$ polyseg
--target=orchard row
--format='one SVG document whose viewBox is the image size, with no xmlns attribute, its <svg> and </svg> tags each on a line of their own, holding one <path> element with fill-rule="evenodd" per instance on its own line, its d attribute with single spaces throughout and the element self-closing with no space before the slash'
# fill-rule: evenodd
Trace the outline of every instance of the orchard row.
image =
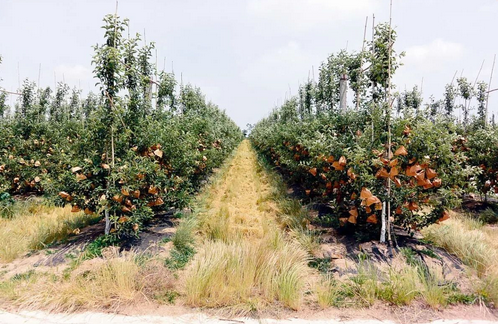
<svg viewBox="0 0 498 324">
<path fill-rule="evenodd" d="M 242 133 L 233 121 L 215 105 L 206 101 L 200 90 L 189 85 L 177 84 L 174 75 L 163 71 L 156 76 L 155 68 L 151 63 L 153 43 L 139 47 L 140 34 L 130 39 L 121 35 L 128 22 L 110 14 L 104 18 L 105 44 L 95 46 L 94 72 L 99 81 L 100 93 L 81 98 L 79 92 L 61 83 L 56 89 L 37 89 L 34 83 L 24 81 L 14 113 L 9 114 L 4 95 L 0 96 L 0 136 L 3 140 L 0 144 L 0 191 L 6 204 L 11 196 L 44 195 L 61 205 L 70 203 L 74 212 L 97 213 L 106 219 L 106 232 L 121 237 L 136 235 L 154 214 L 175 207 L 183 207 L 212 169 L 219 166 L 242 139 Z"/>
</svg>

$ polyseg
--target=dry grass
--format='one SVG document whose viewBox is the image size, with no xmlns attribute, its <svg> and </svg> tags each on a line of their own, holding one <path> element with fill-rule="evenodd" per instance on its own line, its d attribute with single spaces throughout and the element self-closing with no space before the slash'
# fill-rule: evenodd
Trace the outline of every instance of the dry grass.
<svg viewBox="0 0 498 324">
<path fill-rule="evenodd" d="M 311 272 L 307 265 L 307 254 L 300 247 L 285 241 L 281 235 L 276 233 L 275 236 L 255 243 L 248 241 L 233 242 L 228 244 L 220 241 L 208 241 L 204 249 L 197 255 L 188 271 L 186 285 L 186 302 L 193 306 L 219 307 L 249 305 L 253 304 L 260 305 L 271 304 L 275 299 L 281 302 L 286 306 L 293 309 L 300 309 L 306 281 Z"/>
<path fill-rule="evenodd" d="M 478 221 L 464 215 L 452 212 L 450 219 L 439 225 L 433 225 L 423 230 L 423 234 L 427 239 L 444 248 L 449 252 L 455 254 L 466 264 L 476 270 L 482 281 L 476 288 L 477 292 L 484 296 L 495 303 L 498 303 L 498 230 L 484 225 Z"/>
<path fill-rule="evenodd" d="M 83 227 L 95 221 L 95 216 L 89 216 L 82 213 L 71 213 L 71 207 L 67 206 L 63 208 L 48 206 L 39 201 L 31 201 L 27 202 L 20 202 L 16 207 L 13 219 L 0 219 L 0 243 L 0 262 L 9 262 L 22 255 L 32 250 L 41 249 L 47 245 L 66 239 L 75 229 Z"/>
<path fill-rule="evenodd" d="M 186 273 L 185 291 L 187 304 L 194 306 L 219 307 L 228 307 L 240 313 L 260 309 L 273 303 L 277 300 L 287 307 L 298 310 L 301 306 L 305 288 L 311 272 L 307 265 L 308 254 L 299 244 L 291 242 L 281 230 L 281 226 L 278 222 L 282 213 L 279 203 L 275 198 L 275 188 L 271 183 L 271 179 L 258 164 L 257 158 L 248 141 L 244 141 L 229 165 L 221 171 L 219 177 L 206 192 L 203 202 L 202 211 L 198 214 L 200 235 L 204 238 L 203 248 L 194 258 Z"/>
<path fill-rule="evenodd" d="M 221 171 L 219 176 L 205 192 L 203 199 L 203 211 L 198 214 L 200 232 L 209 239 L 229 242 L 252 238 L 259 239 L 265 236 L 264 228 L 265 223 L 274 219 L 273 208 L 264 198 L 269 195 L 272 189 L 268 184 L 264 174 L 256 172 L 257 168 L 257 162 L 255 154 L 252 150 L 248 141 L 244 141 L 231 161 L 225 169 Z"/>
<path fill-rule="evenodd" d="M 23 304 L 28 305 L 36 305 L 41 303 L 41 306 L 57 309 L 72 310 L 77 309 L 83 306 L 91 308 L 108 307 L 120 303 L 125 303 L 134 300 L 139 292 L 137 277 L 140 269 L 134 260 L 132 254 L 120 258 L 114 257 L 106 259 L 100 264 L 92 264 L 92 267 L 85 271 L 79 271 L 69 280 L 62 282 L 55 281 L 47 285 L 47 287 L 37 286 L 35 290 L 31 290 L 31 295 L 23 300 Z"/>
<path fill-rule="evenodd" d="M 111 249 L 103 259 L 96 259 L 85 261 L 74 271 L 70 274 L 62 277 L 46 273 L 36 273 L 32 271 L 23 274 L 19 274 L 8 280 L 0 283 L 0 300 L 9 301 L 24 308 L 42 308 L 54 311 L 73 311 L 81 309 L 106 309 L 137 302 L 143 302 L 145 298 L 161 300 L 169 292 L 174 292 L 174 280 L 172 274 L 159 262 L 153 261 L 142 262 L 143 255 L 128 252 L 120 255 L 116 250 Z"/>
</svg>

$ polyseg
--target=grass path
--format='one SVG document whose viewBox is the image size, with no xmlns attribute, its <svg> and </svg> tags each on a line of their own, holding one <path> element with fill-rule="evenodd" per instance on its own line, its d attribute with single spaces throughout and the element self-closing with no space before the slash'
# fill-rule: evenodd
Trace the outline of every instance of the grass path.
<svg viewBox="0 0 498 324">
<path fill-rule="evenodd" d="M 186 287 L 187 303 L 193 306 L 222 307 L 232 307 L 238 312 L 243 312 L 260 309 L 272 304 L 277 300 L 285 306 L 298 310 L 301 305 L 310 270 L 307 266 L 307 252 L 297 243 L 287 239 L 278 221 L 282 213 L 276 198 L 278 189 L 273 186 L 269 177 L 258 163 L 256 155 L 247 140 L 242 142 L 230 163 L 220 171 L 219 177 L 206 192 L 201 209 L 198 215 L 201 248 L 187 270 Z"/>
<path fill-rule="evenodd" d="M 268 178 L 258 165 L 257 157 L 247 140 L 241 144 L 233 158 L 225 170 L 223 170 L 221 176 L 209 189 L 205 200 L 204 211 L 199 214 L 202 223 L 201 230 L 208 237 L 214 239 L 221 239 L 228 242 L 243 239 L 263 239 L 269 226 L 274 226 L 278 210 L 274 202 L 270 200 L 273 190 Z"/>
</svg>

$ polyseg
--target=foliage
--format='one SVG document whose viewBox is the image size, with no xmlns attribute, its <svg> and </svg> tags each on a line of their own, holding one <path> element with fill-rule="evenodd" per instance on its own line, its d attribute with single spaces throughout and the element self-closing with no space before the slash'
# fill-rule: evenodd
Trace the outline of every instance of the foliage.
<svg viewBox="0 0 498 324">
<path fill-rule="evenodd" d="M 102 250 L 107 247 L 111 246 L 115 246 L 119 244 L 119 240 L 115 236 L 111 236 L 103 235 L 91 242 L 86 246 L 85 251 L 83 255 L 83 259 L 90 259 L 98 257 L 102 257 Z"/>
<path fill-rule="evenodd" d="M 302 87 L 298 97 L 290 99 L 255 126 L 251 133 L 251 138 L 258 151 L 280 169 L 290 182 L 300 184 L 309 198 L 327 202 L 334 210 L 335 221 L 348 230 L 376 233 L 380 230 L 383 211 L 392 217 L 393 223 L 405 227 L 408 231 L 448 218 L 448 209 L 458 205 L 462 193 L 474 190 L 480 170 L 475 162 L 469 160 L 468 139 L 463 135 L 474 126 L 462 127 L 449 118 L 437 114 L 442 105 L 449 115 L 453 110 L 455 96 L 461 96 L 465 101 L 464 107 L 469 111 L 473 90 L 465 78 L 458 79 L 458 92 L 450 85 L 443 104 L 434 100 L 426 109 L 422 109 L 422 97 L 417 87 L 398 95 L 398 115 L 393 117 L 389 94 L 393 88 L 389 79 L 400 65 L 399 60 L 404 54 L 397 55 L 392 47 L 397 34 L 385 24 L 376 26 L 373 40 L 368 53 L 350 54 L 342 51 L 337 55 L 332 55 L 321 67 L 317 86 L 308 91 L 309 82 Z M 338 93 L 340 73 L 356 74 L 356 78 L 366 77 L 365 83 L 359 79 L 353 88 L 361 102 L 358 110 L 342 112 L 337 109 L 339 100 Z M 357 70 L 363 66 L 356 60 L 364 55 L 367 73 L 363 76 Z M 372 237 L 359 235 L 367 240 Z"/>
<path fill-rule="evenodd" d="M 477 130 L 469 136 L 465 144 L 467 151 L 468 149 L 469 162 L 471 165 L 478 166 L 482 171 L 477 178 L 477 186 L 480 192 L 486 195 L 490 193 L 498 193 L 498 129 L 484 128 Z"/>
<path fill-rule="evenodd" d="M 5 192 L 4 192 L 0 194 L 0 218 L 12 218 L 14 214 L 14 212 L 13 208 L 15 203 L 14 199 L 11 197 L 9 193 Z"/>
<path fill-rule="evenodd" d="M 0 145 L 0 192 L 12 195 L 45 195 L 59 205 L 71 204 L 73 212 L 82 211 L 87 214 L 96 214 L 106 218 L 106 233 L 111 232 L 121 238 L 138 234 L 146 222 L 157 212 L 174 207 L 183 207 L 189 202 L 189 198 L 213 168 L 218 167 L 243 138 L 241 131 L 229 117 L 215 105 L 207 102 L 199 89 L 190 85 L 182 86 L 177 94 L 177 82 L 172 74 L 161 72 L 159 82 L 154 81 L 155 70 L 150 62 L 154 43 L 149 43 L 140 48 L 137 43 L 141 35 L 126 40 L 121 34 L 129 22 L 114 15 L 104 17 L 104 44 L 94 46 L 94 72 L 101 90 L 98 95 L 90 93 L 86 98 L 82 98 L 80 92 L 62 83 L 53 91 L 49 88 L 37 89 L 35 84 L 26 80 L 20 90 L 21 94 L 13 117 L 0 119 L 0 135 L 4 140 Z"/>
<path fill-rule="evenodd" d="M 382 203 L 388 199 L 385 184 L 388 177 L 393 183 L 391 194 L 391 206 L 396 223 L 409 229 L 433 223 L 444 216 L 447 209 L 456 206 L 461 190 L 468 185 L 465 179 L 476 173 L 475 168 L 468 168 L 463 164 L 465 157 L 461 151 L 453 151 L 453 143 L 458 144 L 459 136 L 452 132 L 444 121 L 438 121 L 436 125 L 422 119 L 393 119 L 393 156 L 388 158 L 381 134 L 374 136 L 375 142 L 371 142 L 371 126 L 366 121 L 365 112 L 350 112 L 346 114 L 332 114 L 302 121 L 288 122 L 266 119 L 256 126 L 251 135 L 254 143 L 258 150 L 267 157 L 284 172 L 290 181 L 301 184 L 309 197 L 328 201 L 334 210 L 336 219 L 345 226 L 365 229 L 369 231 L 379 231 Z"/>
</svg>

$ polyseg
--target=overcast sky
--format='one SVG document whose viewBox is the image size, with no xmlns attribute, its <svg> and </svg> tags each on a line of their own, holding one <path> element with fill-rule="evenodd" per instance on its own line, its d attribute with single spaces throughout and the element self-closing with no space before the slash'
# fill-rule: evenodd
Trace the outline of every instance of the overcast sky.
<svg viewBox="0 0 498 324">
<path fill-rule="evenodd" d="M 296 94 L 298 84 L 306 80 L 313 66 L 317 77 L 317 67 L 330 54 L 345 48 L 357 51 L 361 50 L 365 17 L 375 14 L 377 22 L 387 22 L 389 17 L 389 0 L 144 0 L 140 1 L 120 0 L 118 16 L 129 18 L 131 33 L 145 32 L 147 41 L 156 41 L 159 67 L 171 71 L 172 65 L 177 76 L 183 73 L 183 80 L 201 87 L 207 98 L 220 106 L 243 128 L 248 123 L 254 123 L 266 115 L 277 103 L 281 103 L 289 92 Z M 54 86 L 54 79 L 82 88 L 86 92 L 94 88 L 91 61 L 93 53 L 92 45 L 102 42 L 102 17 L 115 11 L 115 0 L 0 0 L 0 55 L 4 56 L 0 69 L 1 87 L 12 91 L 18 88 L 19 81 L 28 78 L 37 82 L 41 63 L 41 86 Z M 393 23 L 399 35 L 396 51 L 407 51 L 403 63 L 394 79 L 400 90 L 423 84 L 423 96 L 433 94 L 439 98 L 457 70 L 473 82 L 485 59 L 480 78 L 488 82 L 494 53 L 498 53 L 498 0 L 393 0 Z M 490 109 L 498 115 L 498 91 L 490 96 Z M 498 89 L 498 62 L 492 87 Z"/>
</svg>

